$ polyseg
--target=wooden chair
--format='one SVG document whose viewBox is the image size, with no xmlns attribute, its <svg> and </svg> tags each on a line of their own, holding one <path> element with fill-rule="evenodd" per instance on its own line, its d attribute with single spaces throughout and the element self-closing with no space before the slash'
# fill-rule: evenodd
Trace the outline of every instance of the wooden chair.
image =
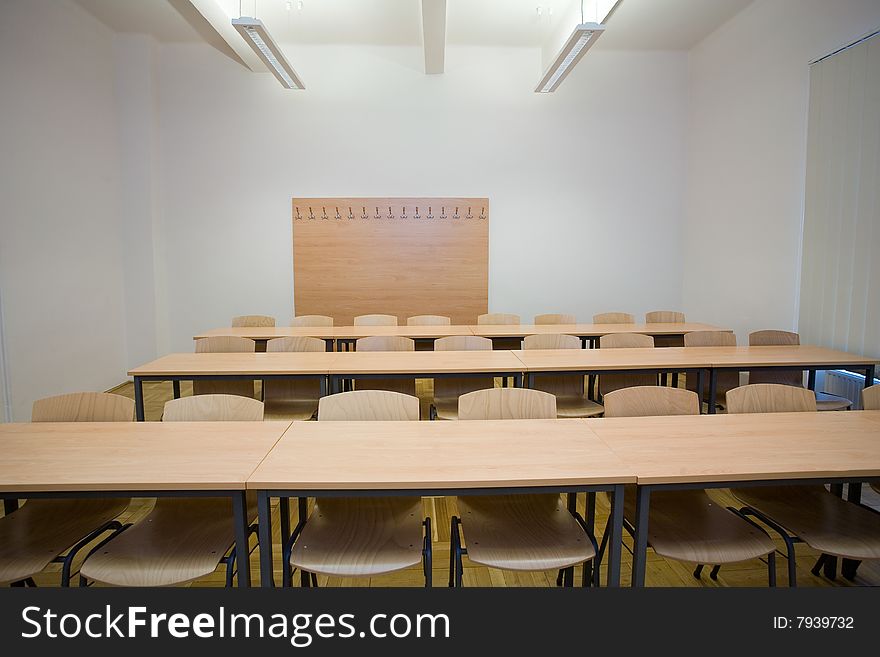
<svg viewBox="0 0 880 657">
<path fill-rule="evenodd" d="M 434 326 L 447 325 L 451 325 L 451 320 L 449 317 L 436 315 L 418 315 L 418 316 L 407 317 L 407 325 L 410 326 L 429 325 Z"/>
<path fill-rule="evenodd" d="M 646 323 L 685 323 L 685 314 L 677 311 L 652 311 L 647 313 L 646 314 L 645 319 Z"/>
<path fill-rule="evenodd" d="M 574 566 L 584 564 L 584 586 L 591 582 L 598 587 L 598 545 L 580 514 L 569 512 L 558 494 L 510 494 L 469 496 L 456 498 L 460 516 L 452 517 L 449 586 L 462 586 L 463 567 L 462 556 L 467 554 L 470 561 L 494 568 L 517 571 L 564 570 L 566 585 L 572 585 Z M 519 419 L 542 419 L 557 417 L 556 401 L 553 395 L 536 390 L 517 388 L 494 389 L 463 394 L 459 400 L 459 420 Z M 463 529 L 467 540 L 467 547 L 462 546 L 461 535 Z"/>
<path fill-rule="evenodd" d="M 584 377 L 580 375 L 542 375 L 535 377 L 534 389 L 540 390 L 554 395 L 556 399 L 557 415 L 561 418 L 581 418 L 601 415 L 604 411 L 602 405 L 587 398 L 584 383 Z M 524 349 L 581 349 L 581 343 L 577 336 L 557 334 L 528 335 L 524 340 Z"/>
<path fill-rule="evenodd" d="M 255 351 L 255 340 L 233 336 L 213 336 L 195 340 L 195 353 L 247 353 Z M 210 394 L 227 394 L 238 395 L 254 398 L 254 382 L 249 380 L 200 379 L 193 381 L 193 395 Z"/>
<path fill-rule="evenodd" d="M 354 317 L 354 326 L 398 326 L 398 319 L 395 315 L 375 314 L 367 314 Z"/>
<path fill-rule="evenodd" d="M 572 314 L 541 314 L 534 317 L 534 325 L 541 325 L 570 324 L 576 324 L 576 316 Z"/>
<path fill-rule="evenodd" d="M 283 548 L 283 562 L 285 566 L 285 586 L 290 584 L 293 568 L 312 575 L 312 583 L 317 584 L 316 574 L 337 576 L 366 577 L 398 571 L 422 563 L 426 587 L 431 587 L 431 517 L 423 519 L 421 497 L 396 496 L 366 498 L 322 498 L 317 501 L 308 520 L 297 525 L 290 540 Z M 419 398 L 393 392 L 370 390 L 341 393 L 323 397 L 319 403 L 318 421 L 417 421 L 419 417 Z"/>
<path fill-rule="evenodd" d="M 232 318 L 232 327 L 274 327 L 276 323 L 274 317 L 261 315 L 246 315 L 242 316 L 237 316 Z"/>
<path fill-rule="evenodd" d="M 293 327 L 301 326 L 302 327 L 330 327 L 334 326 L 334 321 L 333 317 L 321 315 L 305 315 L 294 317 L 290 324 Z"/>
<path fill-rule="evenodd" d="M 714 331 L 697 331 L 684 334 L 684 347 L 736 346 L 736 336 L 734 332 Z M 726 408 L 726 392 L 739 386 L 739 372 L 721 371 L 717 373 L 716 396 L 715 402 L 718 407 Z M 696 375 L 686 379 L 686 389 L 697 392 L 697 384 Z M 704 379 L 703 402 L 709 402 L 708 369 Z"/>
<path fill-rule="evenodd" d="M 600 374 L 599 379 L 599 387 L 600 399 L 604 399 L 604 395 L 615 390 L 628 387 L 647 386 L 657 385 L 657 376 L 653 374 L 646 374 L 634 372 L 622 374 Z M 652 336 L 634 333 L 607 334 L 600 337 L 599 344 L 601 349 L 620 348 L 654 348 L 654 341 Z"/>
<path fill-rule="evenodd" d="M 0 583 L 10 583 L 15 586 L 35 586 L 32 577 L 43 570 L 51 563 L 62 563 L 61 585 L 65 587 L 69 585 L 73 560 L 81 550 L 107 532 L 118 532 L 124 527 L 117 519 L 125 510 L 131 500 L 118 498 L 86 498 L 82 499 L 32 499 L 0 519 Z M 88 392 L 61 395 L 34 401 L 31 421 L 38 422 L 131 422 L 134 418 L 134 401 L 128 398 L 113 394 Z"/>
<path fill-rule="evenodd" d="M 872 509 L 846 501 L 818 485 L 782 485 L 750 488 L 741 486 L 730 490 L 743 506 L 739 512 L 757 518 L 778 533 L 787 546 L 789 586 L 796 586 L 796 558 L 794 546 L 795 542 L 804 542 L 822 554 L 811 572 L 817 576 L 830 555 L 858 561 L 880 558 L 880 514 Z M 783 384 L 751 384 L 727 392 L 728 413 L 814 412 L 818 409 L 812 392 L 804 388 Z"/>
<path fill-rule="evenodd" d="M 754 523 L 716 504 L 705 490 L 683 490 L 679 491 L 657 491 L 651 495 L 649 514 L 649 531 L 648 544 L 657 554 L 673 560 L 698 564 L 693 575 L 699 580 L 704 564 L 712 564 L 711 578 L 716 579 L 721 564 L 740 562 L 767 556 L 769 586 L 775 586 L 775 546 L 769 536 Z M 633 417 L 687 415 L 698 415 L 701 409 L 696 392 L 675 388 L 648 386 L 621 389 L 608 393 L 604 400 L 606 417 Z M 636 512 L 636 486 L 628 486 L 625 495 L 624 517 L 627 530 L 634 535 Z M 605 538 L 599 554 L 604 554 Z"/>
<path fill-rule="evenodd" d="M 238 560 L 241 567 L 249 567 L 249 554 L 237 560 L 233 523 L 232 500 L 221 498 L 178 498 L 160 497 L 148 515 L 92 553 L 84 562 L 80 571 L 80 586 L 90 580 L 116 586 L 156 587 L 182 584 L 210 575 L 222 563 L 226 563 L 226 585 L 231 587 Z M 163 421 L 262 421 L 263 402 L 235 395 L 216 394 L 187 397 L 168 401 L 164 406 Z M 255 497 L 249 494 L 247 516 L 253 520 L 257 516 Z M 249 533 L 256 533 L 256 525 L 252 525 Z"/>
<path fill-rule="evenodd" d="M 749 372 L 749 384 L 768 383 L 775 383 L 800 387 L 804 387 L 802 371 L 788 371 L 773 369 L 769 370 L 755 370 Z M 799 334 L 792 332 L 777 330 L 763 330 L 750 333 L 749 338 L 749 346 L 776 346 L 799 345 Z M 825 411 L 848 410 L 852 405 L 852 400 L 822 392 L 814 392 L 818 411 Z"/>
<path fill-rule="evenodd" d="M 310 420 L 316 415 L 321 392 L 321 385 L 319 380 L 310 378 L 285 380 L 267 379 L 263 384 L 264 418 L 268 420 Z M 325 352 L 325 343 L 321 339 L 309 337 L 286 337 L 267 340 L 267 352 Z"/>
<path fill-rule="evenodd" d="M 477 325 L 520 325 L 520 316 L 515 314 L 493 313 L 479 315 L 477 318 Z"/>
<path fill-rule="evenodd" d="M 372 336 L 356 340 L 356 351 L 396 352 L 415 351 L 414 339 L 398 336 Z M 357 390 L 385 390 L 415 396 L 415 379 L 389 378 L 387 379 L 358 379 L 355 384 Z"/>
<path fill-rule="evenodd" d="M 631 324 L 635 323 L 634 316 L 631 314 L 619 312 L 611 312 L 598 314 L 593 316 L 593 324 Z"/>
<path fill-rule="evenodd" d="M 458 419 L 458 405 L 460 396 L 477 390 L 494 388 L 494 379 L 490 377 L 450 377 L 434 379 L 434 393 L 430 413 L 430 419 L 453 420 Z M 450 336 L 434 340 L 434 351 L 453 351 L 492 350 L 492 339 L 475 336 Z"/>
</svg>

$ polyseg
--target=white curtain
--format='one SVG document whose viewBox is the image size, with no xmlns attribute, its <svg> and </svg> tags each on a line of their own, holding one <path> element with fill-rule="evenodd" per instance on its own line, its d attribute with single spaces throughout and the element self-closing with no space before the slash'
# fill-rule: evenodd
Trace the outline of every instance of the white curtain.
<svg viewBox="0 0 880 657">
<path fill-rule="evenodd" d="M 805 208 L 799 325 L 802 343 L 821 345 L 880 358 L 880 39 L 876 36 L 817 62 L 811 66 Z"/>
</svg>

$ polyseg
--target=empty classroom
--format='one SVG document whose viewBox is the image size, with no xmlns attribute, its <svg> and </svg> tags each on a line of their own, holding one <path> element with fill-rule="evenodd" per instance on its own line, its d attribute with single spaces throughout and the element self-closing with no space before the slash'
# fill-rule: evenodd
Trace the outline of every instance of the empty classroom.
<svg viewBox="0 0 880 657">
<path fill-rule="evenodd" d="M 14 587 L 319 587 L 852 588 L 880 586 L 880 5 L 860 0 L 138 0 L 3 0 L 0 27 L 0 458 L 0 585 Z"/>
</svg>

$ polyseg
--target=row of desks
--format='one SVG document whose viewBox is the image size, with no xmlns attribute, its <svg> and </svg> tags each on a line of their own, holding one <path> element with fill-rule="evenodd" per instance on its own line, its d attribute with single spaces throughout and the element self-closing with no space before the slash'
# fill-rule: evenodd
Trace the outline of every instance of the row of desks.
<svg viewBox="0 0 880 657">
<path fill-rule="evenodd" d="M 340 391 L 342 380 L 364 378 L 438 378 L 456 376 L 513 377 L 515 385 L 533 386 L 535 377 L 550 374 L 591 374 L 633 372 L 682 372 L 695 374 L 702 389 L 704 371 L 709 371 L 710 413 L 714 413 L 714 392 L 719 370 L 770 369 L 809 370 L 810 388 L 814 382 L 816 370 L 845 368 L 864 371 L 866 387 L 873 382 L 875 362 L 867 357 L 820 347 L 794 346 L 703 347 L 671 347 L 659 349 L 534 350 L 372 352 L 174 353 L 128 371 L 134 380 L 137 418 L 143 420 L 143 382 L 150 380 L 170 380 L 174 382 L 175 397 L 179 395 L 179 381 L 212 378 L 264 379 L 306 377 L 318 378 L 322 383 L 323 393 Z"/>
<path fill-rule="evenodd" d="M 261 584 L 273 586 L 270 497 L 291 497 L 419 495 L 463 495 L 503 493 L 608 491 L 612 498 L 607 583 L 619 585 L 624 485 L 638 484 L 645 518 L 651 490 L 663 488 L 718 487 L 818 481 L 842 484 L 880 479 L 880 411 L 857 411 L 841 413 L 690 416 L 577 420 L 533 420 L 452 422 L 399 422 L 62 423 L 0 424 L 0 495 L 6 499 L 121 494 L 136 496 L 222 496 L 232 498 L 236 542 L 247 544 L 246 490 L 258 491 Z M 647 521 L 637 523 L 632 585 L 644 584 Z M 250 586 L 249 569 L 239 569 L 239 586 Z M 282 541 L 290 525 L 282 521 Z"/>
</svg>

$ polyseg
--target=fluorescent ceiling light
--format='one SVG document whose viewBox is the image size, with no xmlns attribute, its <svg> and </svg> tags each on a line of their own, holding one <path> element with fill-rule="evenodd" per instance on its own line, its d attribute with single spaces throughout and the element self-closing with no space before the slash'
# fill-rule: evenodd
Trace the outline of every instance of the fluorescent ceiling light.
<svg viewBox="0 0 880 657">
<path fill-rule="evenodd" d="M 273 40 L 260 20 L 249 17 L 232 18 L 232 24 L 284 87 L 290 89 L 305 89 L 304 84 Z"/>
<path fill-rule="evenodd" d="M 577 26 L 545 73 L 535 90 L 539 93 L 554 92 L 564 79 L 586 52 L 595 42 L 605 29 L 605 26 L 597 23 L 582 23 Z"/>
</svg>

